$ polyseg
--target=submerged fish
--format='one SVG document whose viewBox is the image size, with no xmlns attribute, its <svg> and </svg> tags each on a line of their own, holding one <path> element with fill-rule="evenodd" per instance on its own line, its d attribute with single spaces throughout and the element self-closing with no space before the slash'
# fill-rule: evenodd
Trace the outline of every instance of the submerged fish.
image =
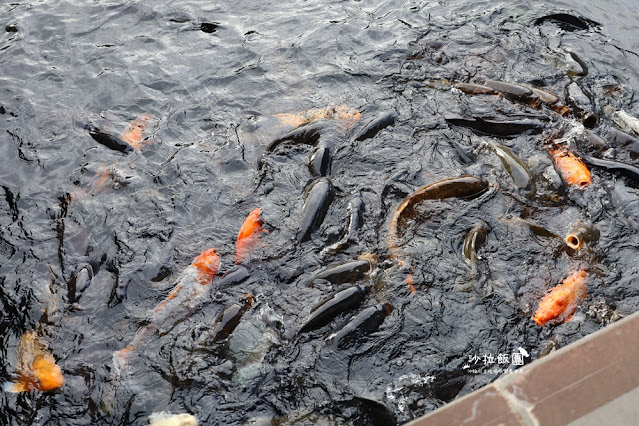
<svg viewBox="0 0 639 426">
<path fill-rule="evenodd" d="M 99 143 L 113 150 L 125 153 L 135 150 L 139 151 L 141 147 L 149 143 L 150 140 L 146 130 L 149 124 L 153 120 L 154 116 L 149 114 L 142 114 L 127 125 L 122 133 L 118 136 L 116 136 L 89 125 L 85 125 L 85 129 L 89 131 L 90 136 Z"/>
<path fill-rule="evenodd" d="M 591 182 L 591 176 L 590 172 L 584 163 L 573 154 L 566 149 L 554 148 L 549 148 L 549 151 L 558 170 L 567 184 L 583 189 L 589 186 Z"/>
<path fill-rule="evenodd" d="M 150 139 L 146 133 L 146 128 L 154 117 L 153 115 L 147 114 L 141 114 L 134 120 L 129 123 L 120 136 L 120 138 L 130 145 L 133 149 L 138 150 L 143 146 L 149 143 Z"/>
<path fill-rule="evenodd" d="M 62 387 L 65 381 L 60 367 L 56 363 L 52 355 L 47 351 L 39 340 L 35 331 L 31 330 L 23 335 L 17 349 L 17 355 L 19 366 L 16 373 L 16 379 L 3 385 L 4 390 L 10 392 L 20 392 L 32 390 L 49 391 Z"/>
<path fill-rule="evenodd" d="M 569 276 L 559 285 L 550 290 L 541 300 L 538 308 L 533 317 L 534 322 L 541 326 L 545 326 L 548 322 L 553 321 L 563 322 L 570 318 L 576 309 L 578 302 L 585 296 L 586 290 L 586 280 L 587 272 L 582 269 L 573 273 Z"/>
<path fill-rule="evenodd" d="M 502 95 L 511 100 L 520 101 L 531 104 L 531 106 L 537 106 L 539 101 L 539 100 L 530 88 L 518 84 L 498 81 L 488 80 L 483 84 L 492 89 L 501 93 Z"/>
<path fill-rule="evenodd" d="M 484 244 L 488 230 L 488 225 L 480 219 L 469 231 L 464 240 L 463 245 L 463 254 L 470 263 L 473 264 L 480 258 L 478 254 L 480 247 Z"/>
<path fill-rule="evenodd" d="M 235 263 L 239 264 L 243 262 L 260 240 L 260 232 L 267 232 L 262 229 L 263 221 L 260 216 L 261 212 L 261 208 L 255 208 L 247 217 L 244 221 L 237 236 L 236 245 L 236 250 Z"/>
<path fill-rule="evenodd" d="M 547 90 L 527 85 L 489 80 L 483 85 L 468 83 L 456 83 L 453 87 L 467 94 L 474 95 L 486 94 L 493 95 L 502 95 L 509 99 L 522 102 L 534 108 L 539 108 L 543 105 L 547 105 L 560 115 L 564 116 L 570 113 L 570 109 L 563 104 L 557 95 Z"/>
<path fill-rule="evenodd" d="M 294 127 L 298 127 L 322 120 L 333 119 L 340 123 L 343 126 L 347 128 L 358 122 L 361 117 L 361 112 L 356 109 L 342 105 L 338 106 L 331 106 L 324 108 L 319 108 L 311 109 L 297 113 L 292 113 L 276 114 L 275 117 L 279 118 L 282 124 Z"/>
<path fill-rule="evenodd" d="M 148 338 L 157 333 L 166 334 L 178 323 L 188 317 L 188 315 L 197 309 L 199 302 L 210 288 L 210 283 L 220 267 L 220 262 L 216 248 L 209 248 L 196 257 L 191 264 L 178 276 L 175 286 L 168 296 L 151 311 L 150 323 L 146 326 L 140 328 L 129 345 L 121 350 L 114 352 L 113 357 L 114 365 L 118 373 L 125 366 L 129 354 L 143 346 Z"/>
<path fill-rule="evenodd" d="M 466 94 L 474 95 L 481 94 L 499 94 L 493 88 L 483 85 L 472 83 L 467 83 L 461 82 L 453 85 L 454 88 Z"/>
<path fill-rule="evenodd" d="M 480 117 L 476 117 L 472 119 L 458 118 L 446 118 L 446 122 L 455 126 L 463 127 L 467 128 L 480 135 L 486 135 L 501 138 L 511 138 L 518 135 L 525 134 L 535 134 L 542 133 L 546 126 L 542 121 L 535 119 L 531 119 L 508 121 L 487 120 Z"/>
<path fill-rule="evenodd" d="M 639 136 L 639 119 L 629 114 L 623 110 L 615 111 L 612 107 L 604 108 L 606 112 L 611 114 L 614 122 L 620 127 L 625 130 L 631 131 Z"/>
<path fill-rule="evenodd" d="M 238 325 L 245 312 L 249 310 L 256 301 L 255 297 L 248 292 L 240 301 L 224 308 L 215 319 L 213 328 L 202 334 L 198 340 L 197 344 L 208 346 L 215 344 L 229 337 Z"/>
<path fill-rule="evenodd" d="M 598 118 L 592 101 L 589 95 L 585 93 L 581 87 L 574 82 L 566 86 L 566 99 L 568 104 L 572 109 L 573 113 L 581 120 L 585 127 L 592 128 L 596 125 Z"/>
<path fill-rule="evenodd" d="M 366 309 L 350 319 L 341 329 L 331 335 L 325 340 L 332 341 L 335 346 L 340 349 L 346 349 L 355 346 L 379 328 L 384 321 L 386 317 L 392 313 L 393 309 L 392 305 L 388 301 Z"/>
</svg>

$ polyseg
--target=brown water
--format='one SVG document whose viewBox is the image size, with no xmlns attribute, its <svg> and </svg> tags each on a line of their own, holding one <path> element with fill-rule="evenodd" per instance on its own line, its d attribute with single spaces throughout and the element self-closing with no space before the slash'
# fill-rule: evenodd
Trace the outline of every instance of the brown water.
<svg viewBox="0 0 639 426">
<path fill-rule="evenodd" d="M 516 366 L 512 353 L 529 363 L 550 347 L 566 345 L 639 308 L 638 268 L 639 182 L 614 170 L 592 167 L 592 184 L 585 190 L 554 188 L 550 156 L 543 145 L 548 138 L 584 133 L 578 119 L 495 96 L 470 96 L 451 89 L 451 83 L 496 80 L 530 84 L 561 94 L 574 81 L 591 96 L 599 120 L 595 128 L 609 146 L 598 150 L 582 144 L 591 156 L 638 166 L 638 142 L 615 139 L 614 110 L 639 116 L 634 92 L 639 86 L 636 12 L 639 4 L 492 2 L 241 2 L 219 5 L 191 2 L 45 2 L 1 4 L 0 73 L 0 267 L 1 381 L 9 381 L 17 366 L 16 348 L 25 331 L 36 329 L 62 369 L 67 383 L 57 392 L 2 393 L 0 424 L 146 424 L 152 411 L 190 412 L 203 424 L 401 424 L 485 385 Z M 217 246 L 222 260 L 220 275 L 233 269 L 235 241 L 242 220 L 259 206 L 268 232 L 237 280 L 216 278 L 201 305 L 177 311 L 176 326 L 164 335 L 153 335 L 120 375 L 114 369 L 112 353 L 125 347 L 199 252 Z M 491 188 L 474 199 L 430 200 L 420 204 L 403 237 L 404 268 L 389 256 L 387 236 L 393 212 L 407 194 L 432 182 L 466 173 L 487 180 Z M 582 266 L 589 270 L 588 291 L 571 321 L 541 328 L 530 319 L 545 291 Z M 334 120 L 322 120 L 315 134 L 268 146 L 292 129 L 274 115 L 342 104 L 361 111 L 361 120 L 349 127 Z M 309 155 L 322 146 L 330 152 L 330 200 L 306 239 L 299 236 L 308 219 L 303 198 L 325 199 L 307 190 L 318 177 L 309 168 Z M 141 113 L 154 116 L 146 129 L 150 143 L 125 154 L 96 142 L 87 128 L 95 128 L 116 137 Z M 313 331 L 297 333 L 319 301 L 359 284 L 371 291 Z M 201 347 L 194 343 L 212 328 L 221 310 L 241 301 L 246 292 L 257 298 L 227 339 Z M 476 118 L 500 121 L 536 120 L 540 127 L 504 139 L 475 133 L 449 120 Z M 367 252 L 379 258 L 372 272 L 337 284 L 309 278 L 328 265 L 350 261 Z M 494 150 L 495 143 L 508 147 L 530 168 L 531 186 L 519 188 Z M 592 225 L 601 235 L 579 252 L 567 249 L 561 238 L 578 222 Z M 463 255 L 464 237 L 480 221 L 486 224 L 486 236 L 472 265 Z M 394 123 L 358 139 L 363 126 L 387 111 L 395 115 Z M 94 275 L 84 293 L 71 293 L 74 274 L 89 264 Z M 357 314 L 367 327 L 339 341 L 345 323 Z M 394 307 L 388 316 L 372 309 L 385 301 Z M 416 293 L 410 293 L 403 279 L 412 274 Z M 558 12 L 576 17 L 570 24 L 565 17 L 543 19 Z M 344 241 L 352 215 L 351 240 Z"/>
</svg>

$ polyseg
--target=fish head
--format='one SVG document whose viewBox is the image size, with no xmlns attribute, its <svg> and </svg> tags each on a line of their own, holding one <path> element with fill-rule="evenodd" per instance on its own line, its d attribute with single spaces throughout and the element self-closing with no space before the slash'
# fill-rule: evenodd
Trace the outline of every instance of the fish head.
<svg viewBox="0 0 639 426">
<path fill-rule="evenodd" d="M 220 266 L 220 260 L 216 248 L 207 249 L 195 258 L 192 264 L 198 271 L 198 276 L 200 283 L 204 285 L 209 283 L 217 272 Z"/>
<path fill-rule="evenodd" d="M 35 387 L 40 390 L 45 391 L 56 389 L 64 385 L 65 380 L 60 367 L 55 362 L 54 358 L 49 354 L 44 354 L 44 355 L 36 357 L 32 366 L 33 372 L 33 376 L 36 382 Z"/>
</svg>

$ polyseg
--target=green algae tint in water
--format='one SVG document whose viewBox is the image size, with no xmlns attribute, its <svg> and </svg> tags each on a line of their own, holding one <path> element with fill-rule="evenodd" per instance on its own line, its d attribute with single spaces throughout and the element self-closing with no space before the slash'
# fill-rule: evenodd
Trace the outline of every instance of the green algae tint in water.
<svg viewBox="0 0 639 426">
<path fill-rule="evenodd" d="M 22 334 L 35 329 L 65 375 L 65 385 L 55 392 L 2 393 L 0 424 L 146 424 L 152 412 L 193 413 L 202 424 L 402 424 L 483 386 L 517 365 L 537 358 L 547 346 L 564 346 L 637 309 L 639 185 L 627 167 L 637 167 L 636 134 L 620 134 L 619 111 L 638 118 L 635 91 L 639 88 L 637 47 L 631 7 L 614 3 L 604 10 L 590 3 L 400 2 L 321 2 L 204 4 L 200 2 L 47 2 L 1 5 L 0 47 L 0 322 L 2 329 L 1 381 L 11 381 L 18 367 L 17 348 Z M 151 310 L 169 295 L 179 275 L 201 251 L 216 246 L 223 263 L 206 299 L 178 311 L 194 313 L 172 320 L 173 330 L 152 335 L 118 375 L 112 359 L 151 318 Z M 452 89 L 452 83 L 484 83 L 490 80 L 534 86 L 553 92 L 563 101 L 571 83 L 582 91 L 604 145 L 593 146 L 575 114 L 560 115 L 547 104 L 534 107 L 513 96 L 471 95 Z M 488 180 L 490 189 L 475 199 L 424 200 L 402 227 L 403 267 L 390 254 L 387 241 L 391 218 L 404 197 L 427 184 L 464 174 Z M 581 266 L 588 269 L 587 295 L 570 321 L 541 328 L 530 320 L 543 294 Z M 592 184 L 583 191 L 563 186 L 546 148 L 552 138 L 577 145 L 589 157 L 626 164 L 622 168 L 591 165 Z M 243 265 L 235 265 L 235 239 L 244 218 L 259 206 L 267 232 Z M 355 303 L 337 304 L 322 326 L 300 333 L 301 326 L 336 293 L 366 285 L 368 292 Z M 521 190 L 491 146 L 503 146 L 528 169 L 532 184 Z M 577 251 L 567 248 L 562 238 L 577 226 L 591 226 L 600 236 Z M 319 179 L 332 189 L 330 200 L 305 209 L 305 189 Z M 464 240 L 477 223 L 486 223 L 484 243 L 475 245 L 472 263 L 464 254 Z M 208 339 L 222 311 L 238 313 L 226 339 Z M 140 149 L 113 149 L 112 143 L 139 136 Z M 352 273 L 358 259 L 370 260 L 371 270 Z M 315 127 L 293 133 L 294 119 Z M 479 132 L 462 125 L 471 121 L 483 125 Z M 144 129 L 126 126 L 146 118 Z M 248 296 L 256 299 L 247 309 L 241 304 Z M 321 274 L 342 267 L 345 275 Z"/>
</svg>

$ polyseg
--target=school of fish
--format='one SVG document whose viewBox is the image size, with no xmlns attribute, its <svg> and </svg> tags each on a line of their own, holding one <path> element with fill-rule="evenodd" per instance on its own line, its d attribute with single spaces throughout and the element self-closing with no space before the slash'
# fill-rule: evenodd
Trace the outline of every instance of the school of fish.
<svg viewBox="0 0 639 426">
<path fill-rule="evenodd" d="M 421 211 L 425 205 L 443 200 L 467 203 L 500 189 L 493 182 L 478 176 L 460 175 L 434 181 L 412 191 L 396 205 L 387 220 L 385 245 L 378 254 L 365 253 L 350 261 L 331 264 L 311 273 L 307 282 L 321 281 L 335 285 L 354 284 L 334 292 L 307 312 L 296 331 L 296 337 L 326 327 L 347 311 L 356 313 L 347 323 L 336 329 L 325 339 L 337 350 L 355 346 L 363 329 L 368 334 L 379 328 L 395 308 L 387 301 L 379 299 L 375 305 L 366 306 L 369 293 L 377 289 L 359 282 L 379 268 L 379 256 L 390 261 L 390 268 L 405 272 L 403 283 L 412 295 L 421 290 L 415 279 L 416 268 L 404 248 L 412 236 L 412 230 L 429 217 Z M 298 245 L 306 243 L 320 227 L 336 194 L 330 176 L 333 147 L 322 134 L 335 122 L 338 131 L 358 142 L 368 139 L 394 124 L 397 118 L 394 112 L 385 111 L 368 118 L 355 108 L 341 105 L 275 115 L 286 132 L 266 147 L 258 165 L 263 170 L 267 168 L 269 154 L 287 143 L 313 145 L 309 166 L 314 178 L 304 191 L 298 231 L 294 239 Z M 511 149 L 494 140 L 521 134 L 544 134 L 539 150 L 548 155 L 563 185 L 578 191 L 586 191 L 594 184 L 589 166 L 638 179 L 639 170 L 630 164 L 597 158 L 583 152 L 571 135 L 547 132 L 542 123 L 536 120 L 496 121 L 479 117 L 445 119 L 451 128 L 464 128 L 489 139 L 486 144 L 499 158 L 514 187 L 528 195 L 535 192 L 534 179 L 526 163 Z M 171 332 L 179 322 L 205 306 L 207 298 L 220 282 L 242 269 L 221 270 L 220 255 L 215 247 L 203 251 L 178 275 L 170 292 L 148 315 L 148 323 L 138 329 L 131 341 L 113 353 L 113 365 L 118 378 L 127 372 L 132 357 L 141 354 L 148 342 Z M 599 136 L 590 131 L 599 120 L 591 101 L 578 84 L 570 83 L 565 104 L 559 96 L 547 90 L 523 84 L 486 80 L 479 83 L 466 82 L 448 83 L 454 94 L 502 97 L 535 109 L 549 109 L 561 117 L 577 119 L 584 125 L 579 137 L 596 140 Z M 63 371 L 36 331 L 30 330 L 23 335 L 16 349 L 17 366 L 11 381 L 4 384 L 4 391 L 16 393 L 35 390 L 45 392 L 60 389 L 65 383 Z M 531 318 L 536 325 L 543 327 L 569 322 L 586 298 L 589 279 L 588 267 L 576 262 L 562 273 L 563 281 L 537 296 L 539 303 Z M 119 136 L 88 126 L 90 136 L 104 147 L 124 153 L 138 152 L 153 141 L 151 129 L 154 117 L 143 113 L 129 123 Z M 235 266 L 247 265 L 259 258 L 259 251 L 270 249 L 262 237 L 270 232 L 262 217 L 262 207 L 253 207 L 239 227 L 235 243 Z M 259 304 L 254 294 L 246 293 L 241 299 L 220 311 L 211 328 L 196 341 L 196 346 L 207 348 L 229 339 L 241 323 L 244 314 Z M 476 264 L 482 259 L 481 248 L 491 228 L 485 221 L 478 221 L 467 233 L 461 245 L 463 258 L 473 266 L 473 274 L 479 273 Z M 361 199 L 354 195 L 350 198 L 347 231 L 343 238 L 322 253 L 339 252 L 356 241 L 363 208 Z M 565 246 L 577 253 L 598 240 L 600 231 L 587 224 L 579 224 L 566 234 Z M 99 168 L 89 193 L 101 192 L 112 182 L 117 183 L 117 164 Z M 621 127 L 639 134 L 638 120 L 624 111 L 608 111 L 614 122 Z M 153 424 L 170 421 L 170 414 L 154 416 Z M 90 269 L 78 269 L 86 276 L 81 287 L 86 287 L 91 279 Z M 534 232 L 554 234 L 522 219 Z M 189 417 L 186 421 L 196 423 Z"/>
</svg>

